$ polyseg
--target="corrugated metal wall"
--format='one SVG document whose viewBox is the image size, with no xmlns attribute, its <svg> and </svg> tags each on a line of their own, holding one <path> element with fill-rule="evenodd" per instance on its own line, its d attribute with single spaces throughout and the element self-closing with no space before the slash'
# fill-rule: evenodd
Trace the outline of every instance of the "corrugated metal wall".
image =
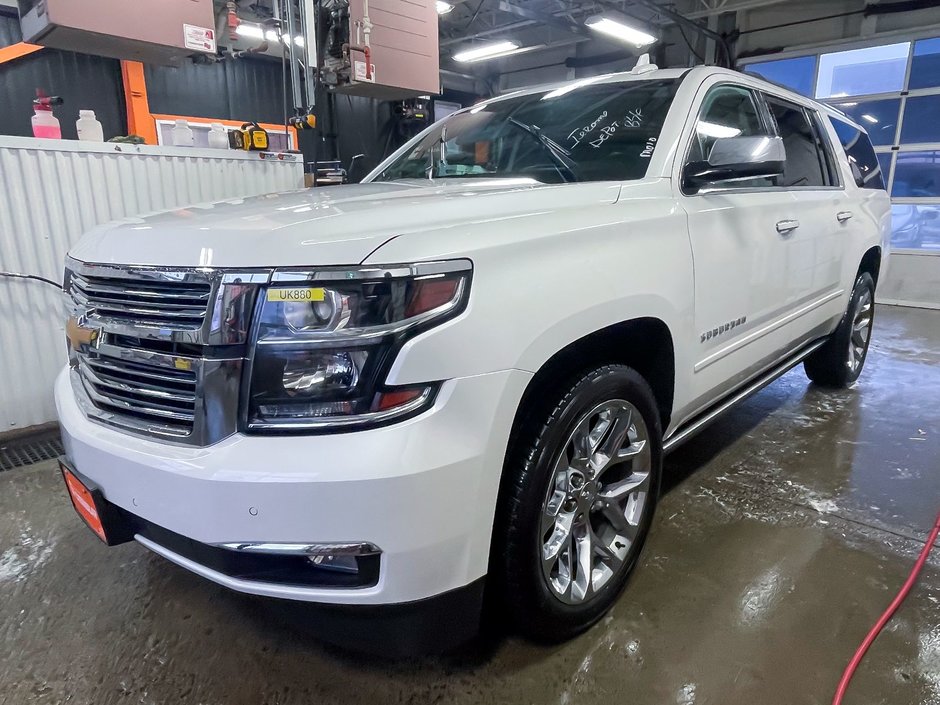
<svg viewBox="0 0 940 705">
<path fill-rule="evenodd" d="M 207 151 L 109 145 L 85 147 L 76 142 L 56 142 L 28 138 L 0 137 L 0 271 L 17 271 L 61 281 L 64 255 L 84 231 L 111 220 L 208 201 L 300 188 L 303 184 L 302 163 L 260 160 L 255 154 L 220 158 Z M 56 420 L 51 388 L 55 376 L 65 361 L 64 327 L 59 295 L 50 285 L 0 277 L 0 433 Z"/>
</svg>

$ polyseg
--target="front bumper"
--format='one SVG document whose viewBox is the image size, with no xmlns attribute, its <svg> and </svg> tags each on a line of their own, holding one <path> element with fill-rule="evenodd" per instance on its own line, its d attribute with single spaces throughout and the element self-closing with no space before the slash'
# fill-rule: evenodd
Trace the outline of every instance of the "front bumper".
<svg viewBox="0 0 940 705">
<path fill-rule="evenodd" d="M 486 574 L 491 532 L 501 470 L 514 414 L 530 375 L 520 371 L 505 371 L 445 382 L 432 409 L 417 417 L 389 427 L 353 433 L 311 436 L 249 436 L 237 434 L 208 447 L 197 448 L 141 439 L 86 419 L 75 401 L 66 370 L 56 381 L 56 399 L 67 456 L 80 473 L 100 487 L 107 501 L 138 518 L 200 544 L 253 543 L 373 543 L 382 549 L 377 582 L 367 588 L 319 587 L 232 577 L 142 535 L 140 542 L 177 564 L 232 589 L 265 596 L 346 605 L 385 605 L 413 602 L 465 587 Z"/>
</svg>

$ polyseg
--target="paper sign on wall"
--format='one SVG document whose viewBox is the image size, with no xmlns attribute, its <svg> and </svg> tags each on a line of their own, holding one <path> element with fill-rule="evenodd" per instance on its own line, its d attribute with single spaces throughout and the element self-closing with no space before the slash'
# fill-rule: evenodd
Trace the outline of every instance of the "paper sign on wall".
<svg viewBox="0 0 940 705">
<path fill-rule="evenodd" d="M 371 77 L 367 78 L 366 75 L 366 65 L 365 61 L 354 61 L 354 80 L 358 82 L 368 82 L 375 83 L 375 65 L 371 64 Z"/>
<path fill-rule="evenodd" d="M 184 44 L 185 48 L 197 51 L 215 53 L 217 49 L 214 29 L 211 29 L 193 25 L 183 24 L 184 36 Z"/>
</svg>

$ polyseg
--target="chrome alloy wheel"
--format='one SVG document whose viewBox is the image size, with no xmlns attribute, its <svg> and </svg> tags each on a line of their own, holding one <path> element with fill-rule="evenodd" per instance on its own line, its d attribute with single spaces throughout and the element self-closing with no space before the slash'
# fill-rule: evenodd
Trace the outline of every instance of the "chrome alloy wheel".
<svg viewBox="0 0 940 705">
<path fill-rule="evenodd" d="M 862 363 L 871 333 L 873 321 L 872 308 L 873 301 L 871 291 L 866 288 L 859 298 L 853 310 L 852 321 L 852 328 L 849 339 L 847 365 L 852 374 L 856 372 Z"/>
<path fill-rule="evenodd" d="M 558 599 L 567 604 L 580 604 L 587 601 L 609 582 L 621 569 L 639 532 L 648 503 L 652 460 L 648 429 L 637 407 L 624 400 L 611 400 L 598 405 L 579 419 L 573 432 L 554 461 L 551 479 L 542 508 L 539 539 L 542 572 L 547 584 Z"/>
</svg>

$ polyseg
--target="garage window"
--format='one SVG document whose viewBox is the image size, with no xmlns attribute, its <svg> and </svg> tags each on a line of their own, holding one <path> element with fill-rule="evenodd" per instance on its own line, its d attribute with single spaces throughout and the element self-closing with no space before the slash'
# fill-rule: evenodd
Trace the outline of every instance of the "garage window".
<svg viewBox="0 0 940 705">
<path fill-rule="evenodd" d="M 920 89 L 940 86 L 940 38 L 933 38 L 915 42 L 913 53 L 909 85 L 909 89 Z"/>
<path fill-rule="evenodd" d="M 911 42 L 904 42 L 895 44 L 824 54 L 820 55 L 816 94 L 816 98 L 831 98 L 895 92 L 903 89 Z"/>
<path fill-rule="evenodd" d="M 887 188 L 893 199 L 893 243 L 894 248 L 940 251 L 940 80 L 940 37 L 929 37 L 913 41 L 760 61 L 744 65 L 745 70 L 804 93 L 807 67 L 815 67 L 810 93 L 830 103 L 867 131 L 871 145 L 859 130 L 844 120 L 833 118 L 833 124 L 848 155 L 857 182 L 867 188 Z"/>
<path fill-rule="evenodd" d="M 900 139 L 900 144 L 940 143 L 940 94 L 906 98 L 905 118 Z"/>
<path fill-rule="evenodd" d="M 892 192 L 892 196 L 904 198 L 940 198 L 940 151 L 922 151 L 918 152 L 902 152 L 897 155 Z"/>
<path fill-rule="evenodd" d="M 814 82 L 817 60 L 817 56 L 809 56 L 750 64 L 746 67 L 746 71 L 759 76 L 769 81 L 788 88 L 808 97 L 812 97 L 814 89 Z"/>
</svg>

